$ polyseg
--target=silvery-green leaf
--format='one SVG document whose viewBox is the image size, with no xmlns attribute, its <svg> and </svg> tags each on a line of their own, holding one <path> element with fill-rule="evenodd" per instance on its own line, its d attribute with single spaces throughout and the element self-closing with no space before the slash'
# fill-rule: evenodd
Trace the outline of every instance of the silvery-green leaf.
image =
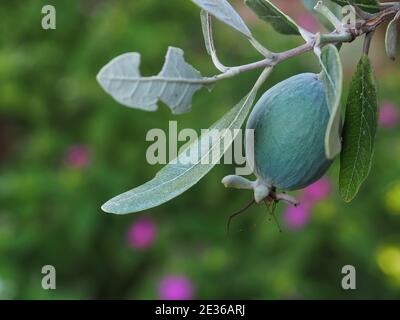
<svg viewBox="0 0 400 320">
<path fill-rule="evenodd" d="M 211 18 L 210 14 L 206 11 L 205 10 L 201 10 L 200 16 L 205 45 L 207 52 L 211 57 L 214 64 L 217 68 L 219 70 L 222 72 L 226 72 L 229 68 L 223 65 L 220 61 L 217 55 L 217 53 L 214 44 L 213 35 L 212 31 Z"/>
<path fill-rule="evenodd" d="M 201 8 L 209 13 L 221 21 L 235 29 L 240 32 L 248 38 L 252 38 L 251 32 L 245 23 L 228 1 L 224 0 L 190 0 Z"/>
<path fill-rule="evenodd" d="M 285 14 L 270 1 L 266 0 L 245 0 L 245 2 L 257 15 L 261 19 L 271 24 L 274 29 L 278 32 L 284 34 L 292 34 L 299 35 L 300 33 L 299 27 L 297 25 L 290 17 Z"/>
<path fill-rule="evenodd" d="M 364 55 L 361 59 L 351 82 L 346 107 L 345 120 L 343 130 L 343 149 L 341 153 L 340 163 L 339 187 L 341 196 L 346 202 L 350 202 L 356 195 L 361 185 L 367 177 L 371 168 L 374 146 L 377 124 L 377 97 L 376 86 L 371 65 L 368 56 Z"/>
<path fill-rule="evenodd" d="M 325 152 L 328 159 L 333 159 L 341 150 L 341 125 L 340 106 L 340 102 L 342 91 L 342 85 L 343 73 L 342 66 L 338 50 L 335 46 L 330 44 L 323 48 L 320 56 L 322 71 L 321 75 L 326 89 L 326 94 L 328 106 L 330 110 L 330 117 L 325 136 Z"/>
<path fill-rule="evenodd" d="M 314 14 L 318 20 L 327 30 L 332 31 L 335 29 L 325 16 L 315 11 L 314 8 L 319 0 L 303 0 L 304 5 L 307 9 L 308 10 Z M 324 1 L 324 5 L 328 7 L 331 12 L 340 20 L 341 20 L 342 12 L 342 8 L 338 5 L 330 1 Z"/>
<path fill-rule="evenodd" d="M 397 14 L 396 16 L 388 25 L 385 38 L 385 47 L 387 55 L 390 59 L 395 60 L 397 51 L 398 32 L 397 28 L 398 20 L 399 16 Z"/>
<path fill-rule="evenodd" d="M 361 9 L 367 12 L 373 13 L 378 11 L 380 10 L 380 6 L 378 1 L 374 0 L 353 0 L 354 4 L 358 6 Z M 334 2 L 340 5 L 340 6 L 344 6 L 349 5 L 349 4 L 348 0 L 331 0 Z"/>
<path fill-rule="evenodd" d="M 141 76 L 139 69 L 140 65 L 140 54 L 136 53 L 126 53 L 115 58 L 105 66 L 101 70 L 97 76 L 98 81 L 104 90 L 120 103 L 129 107 L 141 109 L 148 111 L 155 111 L 158 107 L 158 101 L 160 100 L 169 106 L 173 113 L 177 114 L 186 112 L 190 110 L 193 94 L 205 85 L 210 84 L 195 68 L 185 62 L 183 50 L 169 46 L 164 65 L 160 73 L 156 76 L 146 77 Z"/>
<path fill-rule="evenodd" d="M 210 128 L 210 130 L 216 129 L 221 133 L 217 139 L 210 139 L 212 136 L 212 131 L 208 131 L 208 133 L 203 135 L 180 153 L 177 158 L 172 161 L 156 174 L 152 180 L 140 186 L 122 194 L 110 200 L 102 206 L 102 210 L 109 213 L 120 214 L 124 214 L 136 212 L 148 209 L 159 205 L 173 199 L 193 186 L 210 171 L 223 155 L 225 151 L 229 148 L 238 132 L 236 129 L 241 128 L 253 104 L 258 90 L 269 74 L 270 70 L 266 69 L 262 74 L 250 93 L 244 97 L 241 101 Z"/>
<path fill-rule="evenodd" d="M 200 14 L 202 30 L 203 33 L 205 45 L 207 53 L 211 56 L 214 50 L 213 46 L 213 42 L 211 38 L 211 32 L 209 22 L 209 15 L 207 11 L 203 10 L 202 9 Z"/>
</svg>

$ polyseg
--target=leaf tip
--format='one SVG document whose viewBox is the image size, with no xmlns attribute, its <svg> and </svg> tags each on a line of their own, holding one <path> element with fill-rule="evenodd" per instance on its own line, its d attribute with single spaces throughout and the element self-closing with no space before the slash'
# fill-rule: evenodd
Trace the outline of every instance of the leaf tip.
<svg viewBox="0 0 400 320">
<path fill-rule="evenodd" d="M 345 195 L 341 194 L 341 196 L 344 202 L 348 203 L 353 202 L 351 201 L 355 198 L 356 194 L 349 196 L 350 195 Z"/>
<path fill-rule="evenodd" d="M 115 213 L 115 211 L 114 213 L 110 207 L 109 202 L 109 201 L 105 203 L 101 206 L 101 210 L 106 213 L 111 213 L 111 214 Z"/>
</svg>

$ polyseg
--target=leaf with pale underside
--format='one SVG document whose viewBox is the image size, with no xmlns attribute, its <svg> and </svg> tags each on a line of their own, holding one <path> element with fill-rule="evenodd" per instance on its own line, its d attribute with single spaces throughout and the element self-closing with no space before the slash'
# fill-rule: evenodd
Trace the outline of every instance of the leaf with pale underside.
<svg viewBox="0 0 400 320">
<path fill-rule="evenodd" d="M 245 0 L 245 2 L 257 15 L 261 19 L 271 24 L 274 29 L 278 32 L 282 34 L 289 34 L 300 35 L 301 33 L 297 25 L 290 17 L 285 14 L 270 1 L 266 0 Z"/>
<path fill-rule="evenodd" d="M 314 9 L 317 4 L 319 0 L 303 0 L 304 5 L 312 14 L 316 16 L 317 20 L 329 31 L 333 32 L 335 28 L 329 20 L 322 14 L 318 12 Z M 340 20 L 342 19 L 342 10 L 341 6 L 337 5 L 337 4 L 330 1 L 323 1 L 324 5 Z"/>
<path fill-rule="evenodd" d="M 191 107 L 193 95 L 204 86 L 210 84 L 208 77 L 204 79 L 197 70 L 185 62 L 183 52 L 180 48 L 169 47 L 165 60 L 164 66 L 159 74 L 155 76 L 145 77 L 141 76 L 139 69 L 140 65 L 140 54 L 136 53 L 128 53 L 118 56 L 101 69 L 96 78 L 104 90 L 114 98 L 118 102 L 129 107 L 141 109 L 148 111 L 156 111 L 160 100 L 170 107 L 173 113 L 178 114 L 189 111 Z"/>
<path fill-rule="evenodd" d="M 260 77 L 253 89 L 241 101 L 210 128 L 211 130 L 204 134 L 180 153 L 177 158 L 172 161 L 156 174 L 154 178 L 148 182 L 136 188 L 122 194 L 110 200 L 102 206 L 102 210 L 109 213 L 120 214 L 126 214 L 145 210 L 162 204 L 176 197 L 193 186 L 209 172 L 220 159 L 232 143 L 239 131 L 234 129 L 241 128 L 254 102 L 259 88 L 271 71 L 266 69 Z M 214 139 L 213 132 L 213 128 L 219 131 L 218 139 Z"/>
<path fill-rule="evenodd" d="M 375 81 L 371 65 L 368 56 L 364 55 L 359 62 L 351 83 L 346 108 L 345 121 L 343 131 L 343 149 L 341 153 L 340 163 L 339 187 L 341 196 L 346 202 L 350 202 L 356 195 L 361 185 L 367 177 L 370 171 L 372 162 L 377 124 L 377 97 Z"/>
<path fill-rule="evenodd" d="M 380 10 L 380 6 L 377 0 L 353 0 L 353 3 L 359 7 L 361 9 L 367 12 L 374 13 L 379 11 Z M 340 6 L 344 6 L 349 5 L 349 1 L 347 0 L 331 0 L 334 2 L 340 5 Z"/>
<path fill-rule="evenodd" d="M 215 50 L 213 43 L 212 35 L 209 20 L 209 14 L 206 10 L 201 10 L 200 16 L 201 20 L 202 31 L 204 39 L 204 41 L 207 53 L 211 56 Z"/>
<path fill-rule="evenodd" d="M 398 34 L 398 29 L 399 12 L 395 17 L 388 25 L 385 38 L 385 47 L 387 55 L 390 59 L 395 60 L 397 52 Z"/>
<path fill-rule="evenodd" d="M 217 18 L 217 19 L 235 29 L 241 33 L 248 38 L 252 38 L 251 32 L 243 20 L 233 7 L 232 7 L 228 1 L 224 0 L 190 0 L 202 9 L 206 11 L 213 16 Z"/>
<path fill-rule="evenodd" d="M 338 50 L 335 46 L 330 44 L 323 48 L 320 57 L 322 70 L 321 75 L 325 86 L 327 102 L 330 112 L 330 117 L 325 135 L 325 154 L 328 159 L 333 159 L 341 150 L 341 125 L 340 106 L 340 102 L 342 91 L 342 85 L 343 73 L 342 66 Z"/>
</svg>

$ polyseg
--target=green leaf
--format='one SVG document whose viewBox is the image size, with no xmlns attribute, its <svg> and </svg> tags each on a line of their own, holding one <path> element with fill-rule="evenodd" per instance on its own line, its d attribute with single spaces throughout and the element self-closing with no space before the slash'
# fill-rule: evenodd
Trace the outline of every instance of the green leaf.
<svg viewBox="0 0 400 320">
<path fill-rule="evenodd" d="M 245 0 L 245 2 L 257 15 L 261 19 L 271 24 L 274 29 L 278 32 L 282 34 L 289 34 L 300 35 L 301 33 L 297 25 L 290 17 L 286 15 L 278 8 L 269 1 L 267 0 Z"/>
<path fill-rule="evenodd" d="M 340 101 L 342 92 L 342 83 L 343 75 L 342 66 L 338 50 L 334 45 L 330 44 L 323 48 L 320 56 L 322 71 L 321 75 L 326 89 L 327 102 L 330 112 L 330 117 L 325 135 L 325 151 L 327 159 L 333 159 L 341 150 L 341 139 L 340 135 L 341 131 Z"/>
<path fill-rule="evenodd" d="M 368 12 L 373 13 L 377 12 L 380 10 L 380 6 L 377 0 L 354 0 L 353 2 L 361 9 Z M 340 6 L 344 6 L 349 5 L 349 2 L 346 0 L 331 0 L 334 2 L 340 5 Z"/>
<path fill-rule="evenodd" d="M 110 200 L 102 206 L 102 210 L 109 213 L 120 214 L 124 214 L 136 212 L 148 209 L 159 205 L 173 199 L 193 186 L 210 171 L 223 155 L 230 146 L 238 133 L 237 129 L 241 128 L 253 104 L 258 90 L 269 74 L 270 70 L 266 69 L 262 74 L 250 93 L 244 97 L 241 101 L 209 129 L 218 129 L 221 133 L 218 139 L 210 139 L 212 132 L 203 135 L 180 153 L 177 158 L 172 161 L 156 174 L 152 180 L 136 188 L 122 194 Z"/>
<path fill-rule="evenodd" d="M 245 23 L 239 15 L 235 10 L 229 3 L 228 1 L 224 0 L 190 0 L 202 9 L 206 11 L 221 21 L 235 29 L 240 32 L 248 38 L 252 38 L 251 32 Z"/>
<path fill-rule="evenodd" d="M 160 100 L 169 106 L 173 113 L 177 114 L 186 112 L 190 110 L 193 96 L 195 92 L 199 90 L 204 86 L 210 84 L 207 78 L 203 78 L 197 70 L 185 62 L 183 52 L 180 48 L 169 47 L 162 70 L 157 76 L 147 77 L 142 77 L 139 70 L 140 62 L 140 54 L 136 53 L 126 53 L 115 58 L 105 66 L 101 70 L 97 76 L 98 81 L 104 90 L 114 98 L 118 102 L 129 107 L 141 109 L 148 111 L 154 111 L 158 108 L 157 103 Z"/>
<path fill-rule="evenodd" d="M 314 8 L 319 0 L 303 0 L 304 5 L 307 9 L 308 10 L 313 13 L 321 24 L 329 31 L 334 31 L 334 27 L 324 15 L 315 11 Z M 325 0 L 324 5 L 328 7 L 331 12 L 340 20 L 342 15 L 342 8 L 338 5 L 330 1 L 326 1 Z"/>
<path fill-rule="evenodd" d="M 399 16 L 399 14 L 396 14 L 395 18 L 389 23 L 387 29 L 385 39 L 385 47 L 387 55 L 390 59 L 395 60 L 396 56 L 397 50 L 398 32 L 397 27 Z"/>
<path fill-rule="evenodd" d="M 377 97 L 375 81 L 371 65 L 368 56 L 364 55 L 359 62 L 350 86 L 346 109 L 345 121 L 343 131 L 343 148 L 340 159 L 340 168 L 339 183 L 340 193 L 342 197 L 346 202 L 350 202 L 356 195 L 361 185 L 367 177 L 370 171 L 372 161 L 377 123 Z"/>
</svg>

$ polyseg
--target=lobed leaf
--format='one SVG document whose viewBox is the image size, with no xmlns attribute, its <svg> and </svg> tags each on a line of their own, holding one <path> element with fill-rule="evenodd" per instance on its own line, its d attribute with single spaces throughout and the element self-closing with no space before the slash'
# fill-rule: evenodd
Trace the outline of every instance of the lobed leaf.
<svg viewBox="0 0 400 320">
<path fill-rule="evenodd" d="M 340 159 L 340 168 L 339 183 L 340 193 L 342 197 L 346 202 L 350 202 L 356 195 L 361 185 L 365 180 L 370 172 L 372 161 L 377 123 L 377 97 L 375 81 L 371 65 L 368 56 L 364 55 L 359 62 L 350 86 L 346 109 L 345 121 L 343 131 L 343 148 Z"/>
<path fill-rule="evenodd" d="M 235 29 L 250 39 L 252 36 L 251 32 L 245 23 L 240 16 L 230 4 L 227 0 L 190 0 L 202 9 L 204 10 L 226 24 Z"/>
<path fill-rule="evenodd" d="M 266 0 L 245 0 L 245 2 L 257 15 L 261 19 L 271 24 L 274 29 L 278 32 L 282 34 L 289 34 L 300 35 L 301 33 L 297 25 L 290 17 L 285 14 L 270 1 Z"/>
<path fill-rule="evenodd" d="M 340 101 L 342 92 L 343 70 L 338 50 L 334 45 L 330 44 L 322 48 L 320 59 L 322 68 L 322 72 L 321 74 L 326 90 L 327 103 L 330 110 L 330 117 L 325 135 L 325 151 L 327 159 L 333 159 L 341 150 L 341 126 L 340 105 Z"/>
<path fill-rule="evenodd" d="M 198 139 L 180 153 L 177 158 L 172 161 L 156 174 L 152 180 L 140 186 L 122 194 L 110 200 L 102 206 L 102 210 L 109 213 L 120 214 L 124 214 L 136 212 L 148 209 L 159 205 L 173 199 L 193 186 L 210 171 L 223 155 L 225 151 L 229 148 L 238 132 L 233 130 L 241 128 L 254 102 L 258 90 L 261 85 L 270 72 L 267 68 L 261 76 L 249 94 L 244 97 L 241 101 L 210 128 L 219 130 L 222 134 L 216 139 L 210 139 L 210 134 L 204 134 Z M 206 163 L 205 159 L 210 160 Z M 190 152 L 196 150 L 198 152 Z"/>
<path fill-rule="evenodd" d="M 157 76 L 147 77 L 142 77 L 139 70 L 140 62 L 140 54 L 136 53 L 126 53 L 115 58 L 105 66 L 101 70 L 97 76 L 98 81 L 104 90 L 114 98 L 118 102 L 129 107 L 141 109 L 148 111 L 155 111 L 158 107 L 158 102 L 160 100 L 169 106 L 173 113 L 177 114 L 186 112 L 190 110 L 194 93 L 209 83 L 195 68 L 185 62 L 183 52 L 180 48 L 169 47 L 162 70 Z"/>
</svg>

